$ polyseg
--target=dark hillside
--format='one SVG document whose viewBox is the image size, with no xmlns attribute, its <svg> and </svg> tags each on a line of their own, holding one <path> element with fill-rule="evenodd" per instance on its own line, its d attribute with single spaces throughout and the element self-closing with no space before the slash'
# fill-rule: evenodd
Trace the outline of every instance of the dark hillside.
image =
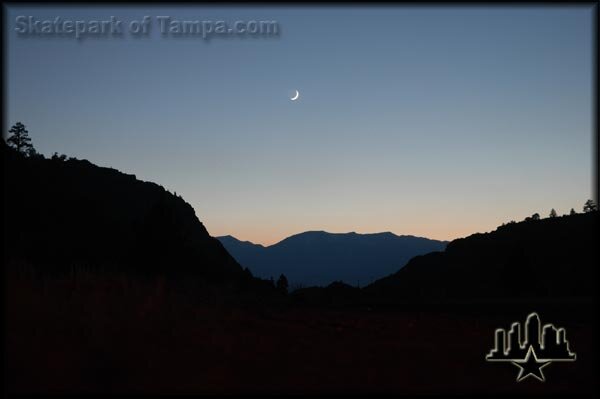
<svg viewBox="0 0 600 399">
<path fill-rule="evenodd" d="M 538 298 L 551 300 L 593 298 L 598 268 L 597 243 L 598 211 L 588 213 L 507 224 L 490 233 L 473 235 L 450 242 L 445 251 L 415 257 L 403 268 L 394 274 L 379 280 L 365 288 L 366 292 L 381 299 L 440 300 L 452 299 L 475 302 L 481 299 L 516 300 L 530 298 Z"/>
<path fill-rule="evenodd" d="M 54 274 L 75 269 L 87 269 L 144 275 L 165 275 L 169 277 L 195 277 L 196 281 L 216 282 L 236 285 L 250 283 L 265 287 L 269 284 L 255 279 L 241 268 L 217 239 L 210 236 L 195 214 L 194 209 L 180 197 L 153 183 L 140 181 L 135 177 L 110 168 L 99 167 L 85 160 L 35 157 L 26 157 L 9 148 L 3 142 L 2 153 L 4 172 L 4 232 L 5 264 L 27 264 L 39 272 Z"/>
</svg>

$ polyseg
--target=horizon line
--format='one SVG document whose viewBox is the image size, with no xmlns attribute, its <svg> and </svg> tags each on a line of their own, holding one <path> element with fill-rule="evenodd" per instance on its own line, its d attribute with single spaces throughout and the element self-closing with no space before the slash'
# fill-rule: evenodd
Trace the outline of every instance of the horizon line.
<svg viewBox="0 0 600 399">
<path fill-rule="evenodd" d="M 276 245 L 284 241 L 289 238 L 299 235 L 309 233 L 324 233 L 332 235 L 346 235 L 350 234 L 363 235 L 363 236 L 368 235 L 391 234 L 397 237 L 411 237 L 425 239 L 429 240 L 449 243 L 454 240 L 465 237 L 458 237 L 450 239 L 440 239 L 417 235 L 411 234 L 398 234 L 392 231 L 364 232 L 351 231 L 345 232 L 333 232 L 320 229 L 311 229 L 289 235 L 277 240 L 267 243 L 243 239 L 238 236 L 232 234 L 228 234 L 211 236 L 218 239 L 224 237 L 230 237 L 242 242 L 268 247 Z M 475 232 L 470 234 L 476 234 Z"/>
</svg>

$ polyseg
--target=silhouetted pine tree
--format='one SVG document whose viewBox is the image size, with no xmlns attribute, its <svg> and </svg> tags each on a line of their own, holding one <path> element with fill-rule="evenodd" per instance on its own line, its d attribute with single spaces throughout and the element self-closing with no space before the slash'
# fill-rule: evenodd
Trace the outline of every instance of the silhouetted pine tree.
<svg viewBox="0 0 600 399">
<path fill-rule="evenodd" d="M 598 210 L 597 209 L 597 207 L 594 201 L 590 199 L 589 200 L 588 199 L 584 205 L 583 210 L 586 213 L 594 211 Z"/>
<path fill-rule="evenodd" d="M 31 139 L 28 134 L 28 132 L 25 127 L 21 122 L 18 122 L 10 128 L 9 133 L 11 134 L 7 140 L 7 144 L 16 149 L 20 153 L 24 154 L 28 154 L 33 147 L 31 143 Z"/>
</svg>

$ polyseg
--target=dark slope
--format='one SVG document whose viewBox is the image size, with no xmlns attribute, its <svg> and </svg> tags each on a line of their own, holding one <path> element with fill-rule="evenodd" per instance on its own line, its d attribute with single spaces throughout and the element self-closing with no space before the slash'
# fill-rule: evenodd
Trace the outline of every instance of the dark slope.
<svg viewBox="0 0 600 399">
<path fill-rule="evenodd" d="M 211 237 L 196 216 L 193 208 L 180 197 L 172 194 L 157 184 L 137 180 L 135 176 L 122 173 L 114 169 L 95 166 L 86 160 L 27 158 L 6 147 L 4 142 L 2 148 L 4 188 L 4 232 L 5 262 L 31 265 L 41 271 L 60 272 L 74 267 L 147 274 L 165 274 L 169 276 L 195 277 L 198 281 L 259 283 L 240 267 L 217 239 Z"/>
<path fill-rule="evenodd" d="M 364 284 L 398 269 L 414 256 L 444 249 L 446 242 L 411 236 L 398 236 L 392 233 L 363 234 L 351 233 L 338 234 L 321 231 L 310 231 L 291 236 L 271 246 L 266 247 L 248 242 L 242 242 L 230 236 L 218 238 L 239 263 L 248 268 L 256 275 L 266 278 L 272 276 L 276 278 L 283 272 L 292 284 L 315 285 L 326 285 L 339 280 L 354 285 L 359 282 Z"/>
<path fill-rule="evenodd" d="M 240 258 L 250 265 L 255 265 L 257 263 L 267 247 L 265 247 L 259 244 L 255 244 L 249 241 L 242 241 L 230 235 L 225 236 L 216 237 L 236 260 L 247 267 L 244 263 L 240 262 Z"/>
<path fill-rule="evenodd" d="M 490 233 L 474 235 L 450 242 L 444 252 L 432 253 L 414 258 L 403 268 L 394 274 L 379 280 L 364 289 L 365 293 L 383 300 L 417 300 L 422 301 L 451 299 L 466 300 L 544 298 L 557 301 L 563 298 L 591 298 L 596 290 L 598 251 L 597 242 L 598 212 L 529 221 L 505 225 Z"/>
</svg>

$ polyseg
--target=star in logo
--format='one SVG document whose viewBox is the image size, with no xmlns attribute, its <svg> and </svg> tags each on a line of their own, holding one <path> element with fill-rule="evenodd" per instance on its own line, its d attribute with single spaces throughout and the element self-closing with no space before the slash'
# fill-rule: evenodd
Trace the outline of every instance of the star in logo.
<svg viewBox="0 0 600 399">
<path fill-rule="evenodd" d="M 538 360 L 537 356 L 533 347 L 534 346 L 530 346 L 526 356 L 524 360 L 520 361 L 512 361 L 513 364 L 520 368 L 519 373 L 517 377 L 517 383 L 525 379 L 530 376 L 534 377 L 544 383 L 545 379 L 542 369 L 551 363 L 550 361 L 542 361 Z"/>
</svg>

